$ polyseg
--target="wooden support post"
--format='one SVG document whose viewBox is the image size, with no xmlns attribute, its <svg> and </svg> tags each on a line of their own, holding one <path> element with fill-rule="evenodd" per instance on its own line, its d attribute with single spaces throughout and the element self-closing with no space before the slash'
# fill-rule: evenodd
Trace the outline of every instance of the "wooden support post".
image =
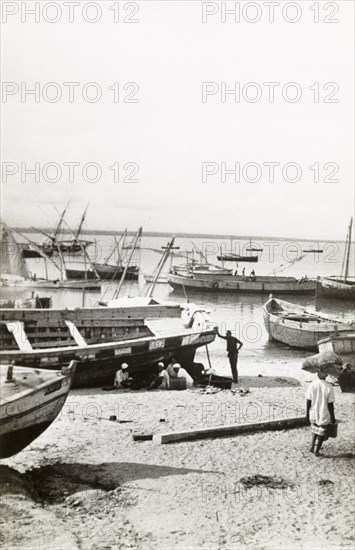
<svg viewBox="0 0 355 550">
<path fill-rule="evenodd" d="M 290 429 L 302 427 L 308 425 L 308 421 L 305 416 L 287 419 L 249 424 L 229 425 L 176 432 L 171 432 L 159 434 L 155 434 L 153 437 L 153 442 L 157 444 L 162 444 L 211 438 L 226 437 L 245 434 L 246 433 L 253 433 L 261 431 Z"/>
</svg>

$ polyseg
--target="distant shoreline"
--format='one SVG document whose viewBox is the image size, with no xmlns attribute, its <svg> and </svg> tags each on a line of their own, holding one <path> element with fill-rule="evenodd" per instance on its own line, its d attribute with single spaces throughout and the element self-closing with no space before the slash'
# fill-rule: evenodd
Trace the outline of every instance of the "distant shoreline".
<svg viewBox="0 0 355 550">
<path fill-rule="evenodd" d="M 342 243 L 346 241 L 339 239 L 317 239 L 294 237 L 261 236 L 248 236 L 242 235 L 197 233 L 166 232 L 150 231 L 144 231 L 142 236 L 151 237 L 161 237 L 170 238 L 173 234 L 177 238 L 186 238 L 186 237 L 199 239 L 203 238 L 216 239 L 250 240 L 255 241 L 295 241 L 319 243 Z M 106 230 L 97 230 L 87 229 L 82 231 L 84 235 L 122 235 L 124 231 Z M 52 228 L 41 228 L 41 230 L 35 230 L 35 228 L 23 227 L 16 227 L 14 230 L 26 233 L 41 233 L 41 231 L 48 233 L 51 233 Z M 128 231 L 127 234 L 131 236 L 135 235 L 136 231 Z M 63 229 L 63 234 L 71 234 L 69 230 Z"/>
</svg>

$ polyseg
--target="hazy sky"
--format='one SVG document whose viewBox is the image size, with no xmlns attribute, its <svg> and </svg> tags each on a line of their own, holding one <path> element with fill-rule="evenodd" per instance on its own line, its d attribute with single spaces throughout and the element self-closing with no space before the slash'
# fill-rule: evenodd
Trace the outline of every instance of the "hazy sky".
<svg viewBox="0 0 355 550">
<path fill-rule="evenodd" d="M 87 228 L 122 230 L 142 225 L 147 230 L 287 236 L 324 239 L 344 237 L 353 208 L 353 1 L 319 2 L 319 14 L 309 8 L 316 3 L 301 1 L 284 13 L 287 19 L 301 19 L 293 24 L 284 20 L 281 10 L 287 2 L 275 7 L 275 23 L 269 23 L 270 11 L 263 1 L 245 10 L 245 2 L 226 2 L 242 10 L 239 24 L 230 14 L 223 23 L 222 3 L 193 1 L 111 2 L 75 2 L 74 21 L 69 23 L 69 2 L 40 2 L 39 21 L 23 10 L 34 8 L 34 2 L 3 2 L 3 43 L 2 66 L 6 93 L 2 105 L 2 217 L 11 225 L 46 226 L 56 218 L 53 203 L 59 208 L 72 201 L 67 220 L 75 224 L 88 201 Z M 227 170 L 240 163 L 240 181 L 236 183 L 234 174 L 224 175 L 222 162 Z M 94 168 L 84 166 L 96 162 L 103 171 L 98 182 L 86 181 L 94 178 Z M 240 97 L 230 94 L 223 97 L 223 88 L 231 89 L 240 83 Z M 20 168 L 40 168 L 39 181 Z M 276 82 L 274 103 L 269 102 L 270 86 L 263 83 Z M 138 168 L 135 182 L 121 180 Z M 114 164 L 120 164 L 120 182 L 115 181 Z M 208 94 L 202 102 L 203 82 L 209 82 Z M 47 163 L 57 163 L 62 172 L 54 183 L 56 168 Z M 269 163 L 278 163 L 272 183 Z M 25 95 L 23 91 L 36 88 L 40 96 Z M 68 163 L 75 163 L 73 179 L 71 183 Z M 218 13 L 209 15 L 202 21 L 203 10 Z M 102 95 L 98 101 L 90 102 L 100 90 Z M 303 93 L 299 101 L 292 102 L 296 94 Z M 261 16 L 255 24 L 247 21 Z M 70 87 L 75 98 L 69 101 Z"/>
</svg>

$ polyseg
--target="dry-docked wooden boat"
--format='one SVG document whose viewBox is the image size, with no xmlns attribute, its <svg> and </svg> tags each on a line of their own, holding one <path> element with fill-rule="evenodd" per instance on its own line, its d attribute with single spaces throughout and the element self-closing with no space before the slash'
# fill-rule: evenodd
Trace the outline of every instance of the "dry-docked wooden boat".
<svg viewBox="0 0 355 550">
<path fill-rule="evenodd" d="M 192 304 L 181 305 L 176 303 L 161 302 L 149 297 L 141 298 L 125 298 L 112 302 L 107 307 L 41 310 L 24 310 L 4 309 L 0 310 L 0 362 L 14 361 L 25 366 L 56 369 L 63 364 L 67 364 L 73 359 L 79 360 L 74 379 L 74 386 L 92 386 L 112 383 L 116 371 L 124 361 L 134 370 L 145 370 L 160 361 L 169 359 L 173 356 L 182 366 L 189 367 L 192 363 L 197 348 L 215 340 L 215 331 L 207 324 L 208 318 L 206 310 Z"/>
<path fill-rule="evenodd" d="M 298 280 L 293 277 L 271 276 L 261 276 L 251 277 L 238 275 L 234 276 L 230 274 L 214 272 L 199 272 L 182 274 L 174 270 L 168 275 L 168 283 L 176 290 L 182 290 L 220 292 L 225 292 L 232 293 L 236 295 L 249 293 L 260 294 L 303 294 L 314 293 L 316 288 L 316 282 L 305 278 Z"/>
<path fill-rule="evenodd" d="M 264 323 L 271 340 L 276 340 L 293 347 L 315 350 L 318 350 L 318 341 L 334 333 L 340 333 L 344 331 L 351 332 L 355 332 L 355 320 L 348 323 L 338 319 L 334 319 L 327 315 L 310 312 L 305 309 L 301 306 L 277 299 L 271 297 L 266 303 L 263 308 L 264 312 Z"/>
<path fill-rule="evenodd" d="M 319 279 L 318 283 L 317 294 L 322 298 L 331 298 L 351 301 L 355 302 L 355 277 L 349 277 L 349 267 L 351 248 L 351 243 L 353 218 L 351 218 L 348 229 L 342 267 L 342 271 L 340 276 L 328 276 Z"/>
<path fill-rule="evenodd" d="M 62 409 L 70 389 L 75 369 L 74 363 L 60 371 L 49 371 L 41 369 L 30 369 L 26 367 L 0 364 L 0 383 L 1 387 L 0 402 L 0 458 L 7 458 L 19 452 L 40 435 L 53 421 Z"/>
</svg>

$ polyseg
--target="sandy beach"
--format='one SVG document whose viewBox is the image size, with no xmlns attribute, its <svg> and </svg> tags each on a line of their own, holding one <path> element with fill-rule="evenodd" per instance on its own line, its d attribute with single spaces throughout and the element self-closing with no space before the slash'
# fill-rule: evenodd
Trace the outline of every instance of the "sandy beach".
<svg viewBox="0 0 355 550">
<path fill-rule="evenodd" d="M 199 388 L 183 391 L 132 391 L 72 390 L 61 414 L 47 431 L 22 452 L 2 463 L 2 544 L 4 548 L 51 549 L 184 548 L 354 548 L 354 536 L 352 524 L 354 508 L 354 456 L 353 394 L 344 394 L 336 386 L 336 416 L 339 421 L 339 436 L 324 443 L 324 456 L 316 457 L 309 451 L 310 431 L 308 427 L 290 430 L 262 432 L 239 436 L 162 445 L 147 441 L 133 441 L 133 434 L 149 434 L 238 423 L 247 423 L 303 416 L 305 388 L 314 376 L 287 362 L 267 366 L 268 373 L 261 375 L 261 361 L 240 369 L 240 383 L 233 389 L 209 394 Z"/>
</svg>

